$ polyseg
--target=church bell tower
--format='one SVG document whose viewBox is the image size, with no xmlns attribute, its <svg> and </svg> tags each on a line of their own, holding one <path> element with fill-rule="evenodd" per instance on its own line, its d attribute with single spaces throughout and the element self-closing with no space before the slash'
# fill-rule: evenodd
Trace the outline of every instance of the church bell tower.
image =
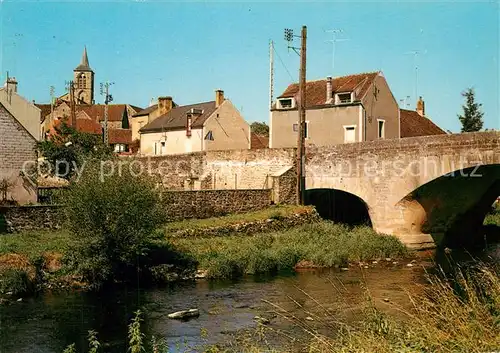
<svg viewBox="0 0 500 353">
<path fill-rule="evenodd" d="M 74 95 L 76 104 L 94 104 L 94 71 L 90 68 L 87 53 L 86 46 L 83 52 L 81 63 L 74 69 L 74 84 L 75 88 Z"/>
</svg>

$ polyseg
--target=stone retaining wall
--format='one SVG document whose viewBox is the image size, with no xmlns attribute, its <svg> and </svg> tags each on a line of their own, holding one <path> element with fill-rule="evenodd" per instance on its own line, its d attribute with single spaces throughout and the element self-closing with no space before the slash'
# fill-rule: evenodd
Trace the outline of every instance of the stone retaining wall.
<svg viewBox="0 0 500 353">
<path fill-rule="evenodd" d="M 170 221 L 194 218 L 205 218 L 221 216 L 228 214 L 246 212 L 264 209 L 271 204 L 272 197 L 270 189 L 253 190 L 210 190 L 188 191 L 167 191 L 162 194 L 162 201 L 168 217 L 166 221 Z M 62 207 L 58 205 L 37 205 L 35 206 L 22 206 L 0 207 L 0 232 L 17 232 L 27 230 L 48 230 L 61 228 L 65 220 Z"/>
<path fill-rule="evenodd" d="M 235 224 L 231 224 L 207 228 L 189 229 L 178 230 L 168 235 L 168 236 L 173 238 L 188 237 L 213 237 L 233 235 L 249 235 L 257 233 L 284 230 L 296 226 L 319 221 L 320 217 L 314 208 L 310 208 L 294 214 L 250 222 L 243 222 Z"/>
<path fill-rule="evenodd" d="M 57 229 L 61 228 L 64 221 L 63 211 L 61 206 L 53 205 L 37 205 L 33 206 L 0 206 L 0 233 L 5 232 L 17 232 L 26 230 Z"/>
<path fill-rule="evenodd" d="M 191 218 L 205 218 L 221 216 L 232 213 L 239 213 L 253 211 L 263 209 L 267 207 L 271 204 L 271 189 L 254 189 L 252 190 L 208 190 L 186 191 L 167 191 L 162 194 L 162 201 L 166 209 L 169 220 L 179 220 Z"/>
</svg>

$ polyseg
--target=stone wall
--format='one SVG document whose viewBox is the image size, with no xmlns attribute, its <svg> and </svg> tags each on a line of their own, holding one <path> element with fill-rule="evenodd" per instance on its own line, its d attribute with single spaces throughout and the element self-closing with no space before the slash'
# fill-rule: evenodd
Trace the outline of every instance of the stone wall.
<svg viewBox="0 0 500 353">
<path fill-rule="evenodd" d="M 53 205 L 37 205 L 35 206 L 10 206 L 0 207 L 0 233 L 5 232 L 17 232 L 27 230 L 54 229 L 61 228 L 64 221 L 63 209 L 59 206 Z"/>
<path fill-rule="evenodd" d="M 0 180 L 6 180 L 11 183 L 11 187 L 7 194 L 7 199 L 22 204 L 32 202 L 36 202 L 36 187 L 27 177 L 21 176 L 25 162 L 31 162 L 32 168 L 36 160 L 35 145 L 35 139 L 14 117 L 1 103 L 0 105 Z"/>
<path fill-rule="evenodd" d="M 267 207 L 271 204 L 271 189 L 261 189 L 257 190 L 209 190 L 187 191 L 167 191 L 162 194 L 162 202 L 167 212 L 168 221 L 192 218 L 205 218 L 221 216 L 232 213 L 237 213 L 253 211 L 263 209 Z"/>
<path fill-rule="evenodd" d="M 284 168 L 294 166 L 295 154 L 295 149 L 260 149 L 258 150 L 238 150 L 212 151 L 153 157 L 141 157 L 134 159 L 147 171 L 152 174 L 158 175 L 163 187 L 172 190 L 204 190 L 209 189 L 213 190 L 228 189 L 267 189 L 272 187 L 272 176 Z"/>
</svg>

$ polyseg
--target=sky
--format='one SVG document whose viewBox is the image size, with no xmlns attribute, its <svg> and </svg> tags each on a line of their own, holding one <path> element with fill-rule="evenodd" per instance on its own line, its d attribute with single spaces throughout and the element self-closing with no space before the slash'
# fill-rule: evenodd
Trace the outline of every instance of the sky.
<svg viewBox="0 0 500 353">
<path fill-rule="evenodd" d="M 485 128 L 500 129 L 499 58 L 500 54 L 499 1 L 439 2 L 374 1 L 354 2 L 214 2 L 122 1 L 18 1 L 0 0 L 0 81 L 5 81 L 7 71 L 19 81 L 19 94 L 39 103 L 50 103 L 50 86 L 55 86 L 56 95 L 65 94 L 65 81 L 73 79 L 73 69 L 80 63 L 83 47 L 87 47 L 90 65 L 95 73 L 95 100 L 102 103 L 103 98 L 99 93 L 99 82 L 113 81 L 110 91 L 116 103 L 127 103 L 146 108 L 154 97 L 170 95 L 178 105 L 214 100 L 216 89 L 222 89 L 248 121 L 269 121 L 269 40 L 275 41 L 275 97 L 285 90 L 288 84 L 298 81 L 299 59 L 298 54 L 288 50 L 283 34 L 284 28 L 291 28 L 299 35 L 302 24 L 307 26 L 307 80 L 381 70 L 398 102 L 403 108 L 405 96 L 409 109 L 415 109 L 416 96 L 423 96 L 426 106 L 426 114 L 443 129 L 458 132 L 461 127 L 457 117 L 464 100 L 460 93 L 469 87 L 475 88 L 477 101 L 483 104 Z M 332 34 L 326 31 L 341 28 L 336 46 L 335 65 L 332 65 Z"/>
</svg>

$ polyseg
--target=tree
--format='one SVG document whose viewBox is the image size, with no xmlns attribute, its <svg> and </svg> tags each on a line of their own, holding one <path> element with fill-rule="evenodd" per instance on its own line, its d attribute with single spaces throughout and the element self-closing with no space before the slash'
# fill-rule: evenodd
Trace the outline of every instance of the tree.
<svg viewBox="0 0 500 353">
<path fill-rule="evenodd" d="M 269 135 L 269 126 L 264 122 L 253 122 L 250 126 L 251 128 L 251 132 L 255 133 L 259 135 L 266 136 L 268 137 Z"/>
<path fill-rule="evenodd" d="M 473 88 L 468 88 L 466 91 L 462 92 L 462 96 L 466 99 L 465 105 L 462 105 L 463 115 L 457 115 L 462 125 L 461 132 L 471 132 L 480 131 L 483 126 L 483 112 L 481 112 L 481 104 L 475 102 L 475 93 Z"/>
<path fill-rule="evenodd" d="M 65 199 L 65 210 L 69 227 L 74 243 L 68 259 L 70 266 L 95 288 L 114 280 L 126 280 L 142 271 L 150 258 L 158 235 L 155 231 L 165 220 L 165 215 L 160 203 L 159 191 L 155 187 L 155 181 L 147 175 L 137 177 L 131 164 L 123 165 L 111 175 L 108 170 L 104 177 L 99 163 L 90 163 L 84 169 L 80 179 L 71 184 Z"/>
<path fill-rule="evenodd" d="M 37 149 L 50 165 L 50 174 L 65 178 L 69 180 L 75 174 L 75 169 L 81 166 L 85 160 L 96 158 L 110 158 L 112 155 L 112 150 L 109 146 L 105 146 L 100 135 L 80 132 L 63 122 L 60 126 L 55 127 L 55 131 L 50 140 L 41 141 L 37 143 Z"/>
</svg>

